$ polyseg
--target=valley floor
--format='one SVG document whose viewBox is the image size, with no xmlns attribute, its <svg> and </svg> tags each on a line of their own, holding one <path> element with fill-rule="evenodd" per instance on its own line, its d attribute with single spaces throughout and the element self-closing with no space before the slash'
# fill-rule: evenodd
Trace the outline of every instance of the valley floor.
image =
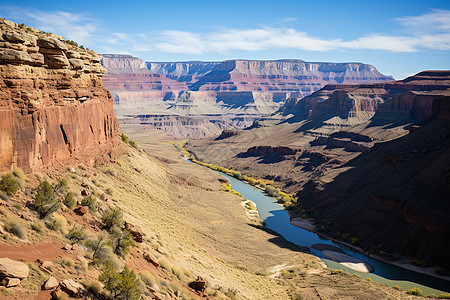
<svg viewBox="0 0 450 300">
<path fill-rule="evenodd" d="M 414 297 L 404 292 L 345 273 L 326 269 L 318 258 L 303 252 L 276 234 L 262 230 L 258 221 L 249 219 L 241 203 L 243 198 L 219 190 L 221 183 L 216 175 L 206 168 L 180 160 L 181 154 L 173 145 L 179 142 L 159 131 L 140 125 L 126 125 L 121 127 L 121 131 L 138 142 L 151 157 L 143 159 L 140 155 L 129 155 L 118 162 L 122 167 L 112 166 L 112 170 L 116 175 L 111 185 L 118 205 L 137 220 L 143 229 L 164 246 L 163 252 L 167 251 L 172 263 L 206 278 L 211 287 L 218 286 L 235 292 L 237 299 L 410 299 Z M 129 172 L 125 171 L 126 167 L 130 168 Z"/>
</svg>

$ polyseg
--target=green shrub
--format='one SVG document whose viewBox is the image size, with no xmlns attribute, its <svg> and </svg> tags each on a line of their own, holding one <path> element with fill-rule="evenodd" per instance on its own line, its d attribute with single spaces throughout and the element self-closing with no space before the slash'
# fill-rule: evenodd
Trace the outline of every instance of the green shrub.
<svg viewBox="0 0 450 300">
<path fill-rule="evenodd" d="M 128 136 L 127 136 L 124 134 L 122 134 L 121 137 L 122 141 L 126 143 L 128 143 Z"/>
<path fill-rule="evenodd" d="M 94 296 L 96 297 L 94 298 L 99 298 L 100 294 L 102 288 L 100 282 L 95 280 L 90 280 L 92 281 L 82 282 L 82 283 L 88 293 Z"/>
<path fill-rule="evenodd" d="M 397 290 L 403 290 L 400 286 L 396 285 L 394 285 L 393 288 Z"/>
<path fill-rule="evenodd" d="M 19 183 L 12 173 L 9 173 L 2 176 L 0 182 L 0 190 L 4 192 L 8 195 L 11 196 L 16 194 L 19 187 Z"/>
<path fill-rule="evenodd" d="M 138 150 L 139 150 L 140 146 L 139 145 L 136 141 L 132 140 L 129 140 L 129 145 Z"/>
<path fill-rule="evenodd" d="M 80 228 L 78 228 L 74 225 L 69 231 L 66 237 L 70 240 L 78 243 L 79 242 L 84 240 L 87 238 L 87 234 Z"/>
<path fill-rule="evenodd" d="M 68 183 L 67 179 L 63 178 L 61 178 L 57 183 L 53 189 L 59 193 L 64 194 L 68 189 Z"/>
<path fill-rule="evenodd" d="M 97 201 L 95 197 L 91 195 L 84 198 L 83 199 L 81 203 L 84 206 L 88 206 L 91 211 L 94 213 L 97 207 Z"/>
<path fill-rule="evenodd" d="M 36 195 L 34 205 L 36 209 L 42 218 L 49 215 L 55 211 L 60 208 L 60 203 L 55 199 L 54 190 L 52 186 L 47 181 L 43 181 L 38 187 L 38 191 Z"/>
<path fill-rule="evenodd" d="M 102 217 L 102 221 L 106 229 L 109 230 L 114 227 L 122 228 L 123 224 L 123 214 L 120 208 L 108 208 L 104 213 Z"/>
<path fill-rule="evenodd" d="M 412 295 L 423 296 L 423 292 L 418 288 L 417 287 L 407 290 L 407 292 L 405 293 Z"/>
<path fill-rule="evenodd" d="M 104 284 L 104 288 L 109 291 L 114 299 L 125 299 L 129 300 L 140 299 L 140 291 L 138 287 L 138 280 L 135 274 L 132 270 L 125 266 L 123 270 L 120 273 L 117 271 L 112 263 L 107 263 L 102 269 L 102 273 L 99 277 L 100 282 Z"/>
<path fill-rule="evenodd" d="M 450 294 L 439 294 L 438 298 L 441 299 L 450 299 Z"/>
<path fill-rule="evenodd" d="M 112 240 L 112 244 L 113 252 L 118 255 L 123 256 L 127 254 L 131 250 L 130 247 L 135 245 L 135 243 L 131 234 L 127 231 L 117 231 L 111 233 Z"/>
<path fill-rule="evenodd" d="M 72 209 L 73 209 L 76 204 L 76 200 L 75 199 L 73 193 L 69 192 L 65 195 L 63 202 L 63 203 L 67 208 Z"/>
</svg>

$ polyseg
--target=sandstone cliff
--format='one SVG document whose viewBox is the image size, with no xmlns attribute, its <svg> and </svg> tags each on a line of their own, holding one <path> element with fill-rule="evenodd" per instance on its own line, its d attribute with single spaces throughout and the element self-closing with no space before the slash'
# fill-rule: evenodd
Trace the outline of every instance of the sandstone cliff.
<svg viewBox="0 0 450 300">
<path fill-rule="evenodd" d="M 208 73 L 195 83 L 191 85 L 191 89 L 196 90 L 214 90 L 218 91 L 227 90 L 248 91 L 297 92 L 301 95 L 308 95 L 329 83 L 349 84 L 392 81 L 394 78 L 381 74 L 374 66 L 358 63 L 313 63 L 300 60 L 253 61 L 245 60 L 229 60 L 217 65 Z"/>
<path fill-rule="evenodd" d="M 74 42 L 70 42 L 57 35 L 44 33 L 38 30 L 0 18 L 0 166 L 2 170 L 19 167 L 27 171 L 39 171 L 45 166 L 70 159 L 95 162 L 95 158 L 92 154 L 100 151 L 107 152 L 111 158 L 118 133 L 118 123 L 113 110 L 111 94 L 103 87 L 102 75 L 105 69 L 101 66 L 101 56 L 91 51 L 79 48 Z"/>
<path fill-rule="evenodd" d="M 297 118 L 316 117 L 323 115 L 330 114 L 338 115 L 343 118 L 353 118 L 362 116 L 361 121 L 366 121 L 371 118 L 377 113 L 379 115 L 385 115 L 390 114 L 396 118 L 410 119 L 416 122 L 421 122 L 425 121 L 431 117 L 433 113 L 433 102 L 441 97 L 450 95 L 450 71 L 425 71 L 409 77 L 404 80 L 380 84 L 344 85 L 328 85 L 311 95 L 300 100 L 291 99 L 280 111 L 284 114 L 294 114 Z"/>
</svg>

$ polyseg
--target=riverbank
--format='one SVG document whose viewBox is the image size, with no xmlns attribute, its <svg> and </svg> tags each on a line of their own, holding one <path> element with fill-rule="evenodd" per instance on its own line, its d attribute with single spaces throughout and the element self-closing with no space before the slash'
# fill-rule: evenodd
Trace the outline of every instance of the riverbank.
<svg viewBox="0 0 450 300">
<path fill-rule="evenodd" d="M 375 259 L 391 265 L 399 267 L 404 269 L 422 274 L 441 279 L 445 280 L 450 282 L 450 276 L 445 276 L 439 275 L 435 273 L 435 267 L 423 268 L 412 264 L 405 258 L 401 258 L 400 260 L 396 261 L 387 260 L 382 257 L 374 255 L 368 252 L 361 248 L 344 241 L 338 240 L 332 237 L 317 231 L 314 228 L 313 220 L 309 219 L 303 219 L 300 217 L 293 217 L 290 222 L 293 226 L 310 231 L 324 238 L 328 239 L 352 249 L 361 253 L 367 256 L 367 257 Z"/>
</svg>

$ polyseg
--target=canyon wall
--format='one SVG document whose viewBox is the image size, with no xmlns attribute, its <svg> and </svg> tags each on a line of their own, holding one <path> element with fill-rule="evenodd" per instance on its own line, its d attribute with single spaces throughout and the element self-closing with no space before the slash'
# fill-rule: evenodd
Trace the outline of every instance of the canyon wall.
<svg viewBox="0 0 450 300">
<path fill-rule="evenodd" d="M 0 18 L 0 170 L 7 170 L 19 166 L 26 172 L 37 171 L 56 162 L 70 161 L 75 162 L 100 162 L 104 159 L 114 159 L 114 147 L 118 140 L 118 123 L 114 113 L 111 95 L 103 86 L 102 75 L 105 71 L 101 64 L 101 56 L 89 50 L 79 48 L 74 42 L 70 42 L 54 34 L 50 34 Z M 100 156 L 94 154 L 104 154 Z"/>
<path fill-rule="evenodd" d="M 378 84 L 344 85 L 328 85 L 316 92 L 302 99 L 291 99 L 280 110 L 284 115 L 293 114 L 298 118 L 304 118 L 324 115 L 329 114 L 337 114 L 344 118 L 350 118 L 360 116 L 371 118 L 376 114 L 385 116 L 389 114 L 396 118 L 408 118 L 415 122 L 423 122 L 429 119 L 433 114 L 433 102 L 442 97 L 450 96 L 450 71 L 425 71 L 409 77 L 404 80 Z"/>
</svg>

